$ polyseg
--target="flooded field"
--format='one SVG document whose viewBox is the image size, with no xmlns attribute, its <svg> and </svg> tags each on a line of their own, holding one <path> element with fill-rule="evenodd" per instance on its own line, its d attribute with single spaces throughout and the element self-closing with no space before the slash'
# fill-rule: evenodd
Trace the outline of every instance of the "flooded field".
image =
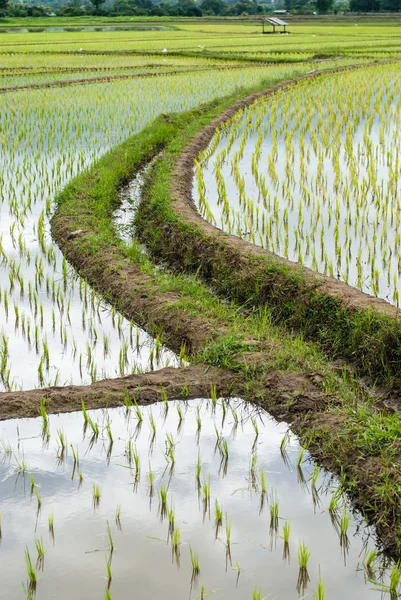
<svg viewBox="0 0 401 600">
<path fill-rule="evenodd" d="M 368 293 L 399 306 L 401 286 L 400 236 L 399 229 L 401 216 L 399 167 L 400 153 L 399 127 L 401 98 L 399 65 L 391 65 L 384 70 L 380 67 L 320 78 L 287 89 L 256 103 L 233 118 L 229 124 L 216 134 L 208 149 L 200 155 L 194 185 L 194 198 L 202 215 L 220 228 L 253 242 L 279 255 L 341 280 Z"/>
<path fill-rule="evenodd" d="M 117 80 L 104 85 L 87 85 L 84 91 L 74 87 L 59 89 L 27 90 L 0 94 L 0 160 L 3 166 L 0 179 L 0 390 L 27 389 L 39 386 L 90 383 L 98 379 L 152 368 L 151 354 L 155 355 L 154 340 L 107 305 L 69 266 L 50 236 L 49 219 L 54 209 L 54 198 L 70 179 L 85 169 L 108 150 L 142 128 L 160 113 L 186 109 L 217 95 L 223 95 L 239 83 L 246 85 L 265 76 L 260 69 L 249 69 L 238 75 L 228 67 L 226 71 L 208 75 L 200 73 L 187 73 L 184 80 L 174 76 L 155 79 Z M 173 354 L 167 354 L 160 364 L 153 361 L 154 368 L 174 363 Z M 143 64 L 148 65 L 150 57 L 144 57 Z M 143 349 L 140 357 L 137 352 L 138 347 Z M 182 95 L 183 86 L 189 92 Z M 20 356 L 25 356 L 22 367 Z"/>
<path fill-rule="evenodd" d="M 0 570 L 3 597 L 12 600 L 33 596 L 38 600 L 100 598 L 125 599 L 133 590 L 139 598 L 194 599 L 210 597 L 218 599 L 299 598 L 379 599 L 381 595 L 373 580 L 388 582 L 388 571 L 377 558 L 374 536 L 358 513 L 353 514 L 340 492 L 337 482 L 315 464 L 286 428 L 263 412 L 238 399 L 223 400 L 215 398 L 166 402 L 144 408 L 136 406 L 49 416 L 32 419 L 5 421 L 0 424 L 1 453 L 0 472 L 1 531 Z"/>
</svg>

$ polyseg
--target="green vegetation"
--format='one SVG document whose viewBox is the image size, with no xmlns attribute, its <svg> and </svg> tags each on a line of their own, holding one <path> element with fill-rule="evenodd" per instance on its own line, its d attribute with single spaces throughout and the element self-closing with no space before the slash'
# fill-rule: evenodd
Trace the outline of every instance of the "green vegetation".
<svg viewBox="0 0 401 600">
<path fill-rule="evenodd" d="M 343 279 L 399 304 L 399 236 L 390 243 L 386 232 L 399 227 L 398 178 L 399 65 L 401 34 L 387 23 L 348 22 L 291 23 L 292 36 L 262 36 L 259 23 L 223 21 L 166 21 L 168 30 L 152 31 L 134 20 L 130 31 L 67 31 L 11 33 L 12 21 L 1 23 L 0 150 L 3 230 L 0 239 L 0 386 L 14 395 L 4 396 L 5 412 L 14 400 L 21 411 L 32 402 L 40 425 L 36 434 L 45 454 L 49 449 L 55 396 L 79 398 L 85 449 L 71 428 L 54 427 L 52 452 L 67 487 L 93 504 L 92 520 L 102 518 L 100 547 L 86 549 L 87 554 L 106 550 L 106 599 L 122 564 L 111 566 L 113 554 L 142 511 L 157 513 L 157 526 L 146 539 L 157 553 L 165 546 L 179 568 L 182 548 L 187 547 L 183 561 L 192 571 L 189 596 L 206 597 L 214 592 L 194 588 L 200 569 L 191 519 L 195 504 L 215 549 L 224 546 L 226 572 L 235 571 L 237 586 L 247 584 L 235 552 L 245 536 L 235 496 L 250 498 L 264 527 L 260 552 L 266 551 L 266 524 L 270 517 L 270 551 L 278 545 L 280 516 L 286 506 L 262 449 L 265 410 L 285 423 L 276 446 L 290 476 L 309 492 L 314 509 L 322 502 L 340 554 L 345 559 L 357 527 L 346 493 L 354 499 L 369 523 L 375 525 L 384 549 L 398 559 L 401 555 L 401 494 L 398 469 L 401 428 L 398 414 L 389 411 L 359 377 L 367 375 L 369 385 L 401 390 L 401 332 L 396 309 L 374 299 L 352 303 L 359 291 L 343 297 L 344 285 L 285 262 L 267 250 Z M 286 514 L 283 521 L 283 568 L 288 568 L 293 544 L 298 544 L 298 596 L 305 596 L 310 574 L 313 580 L 307 595 L 323 600 L 327 592 L 317 571 L 315 546 L 299 542 L 296 515 Z M 41 536 L 41 506 L 58 506 L 29 457 L 31 498 L 35 522 L 36 569 L 26 548 L 26 597 L 34 598 L 38 568 L 44 569 L 45 545 Z M 378 553 L 369 546 L 361 555 L 361 574 L 393 598 L 400 588 L 400 564 L 379 568 Z M 5 473 L 26 491 L 25 439 L 17 429 L 18 447 L 1 441 L 1 461 L 14 463 Z M 111 471 L 128 474 L 128 492 L 142 501 L 132 505 L 90 464 L 89 455 L 97 446 Z M 109 375 L 126 379 L 83 388 L 21 392 L 17 388 L 94 382 Z M 249 449 L 240 455 L 247 464 L 238 488 L 226 494 L 240 461 L 235 439 L 246 431 Z M 127 435 L 121 439 L 120 413 L 87 413 L 102 385 L 104 407 L 120 404 Z M 211 399 L 191 409 L 192 387 L 205 378 Z M 328 497 L 325 474 L 316 462 L 310 470 L 310 453 L 340 477 Z M 188 422 L 195 447 L 183 471 L 179 466 Z M 209 224 L 197 214 L 191 202 L 191 169 L 195 165 L 199 209 Z M 191 482 L 184 496 L 195 495 L 189 512 L 175 476 Z M 63 253 L 50 241 L 48 224 L 57 190 L 57 209 L 50 228 Z M 387 195 L 375 163 L 386 167 L 390 190 Z M 47 513 L 49 537 L 55 547 L 53 511 Z M 247 593 L 261 599 L 260 582 L 254 579 Z M 203 574 L 210 559 L 199 544 Z M 210 182 L 215 178 L 217 206 L 210 199 Z M 144 460 L 150 461 L 146 481 L 140 480 Z M 139 399 L 160 404 L 148 409 L 138 406 Z M 247 176 L 256 190 L 257 202 L 247 190 Z M 330 8 L 330 1 L 318 0 L 319 10 Z M 172 407 L 174 397 L 187 398 L 187 402 Z M 140 440 L 141 427 L 146 433 L 146 453 Z M 149 381 L 160 376 L 156 395 Z M 242 397 L 257 409 L 243 410 Z M 220 10 L 204 0 L 202 10 Z M 361 178 L 355 153 L 365 166 Z M 328 164 L 333 172 L 333 186 L 327 180 Z M 145 375 L 148 369 L 177 368 Z M 124 533 L 119 502 L 124 502 Z M 27 361 L 15 360 L 25 348 Z M 197 371 L 193 383 L 184 373 Z M 216 230 L 214 223 L 239 237 Z M 234 183 L 229 190 L 227 164 Z M 302 202 L 294 196 L 303 185 Z M 293 449 L 296 435 L 303 447 Z M 103 2 L 92 0 L 97 13 Z M 341 66 L 342 73 L 324 73 Z M 208 161 L 214 172 L 206 178 Z M 341 358 L 341 368 L 330 361 Z"/>
<path fill-rule="evenodd" d="M 333 470 L 342 464 L 348 475 L 345 486 L 351 493 L 357 494 L 373 520 L 380 522 L 381 535 L 394 542 L 399 516 L 394 514 L 397 492 L 392 483 L 396 476 L 391 457 L 397 452 L 396 443 L 399 433 L 399 419 L 375 405 L 375 400 L 360 390 L 353 376 L 340 377 L 334 372 L 320 350 L 300 337 L 295 337 L 274 325 L 274 310 L 219 302 L 214 294 L 199 281 L 199 277 L 167 273 L 153 268 L 148 256 L 142 253 L 136 241 L 130 248 L 123 248 L 114 231 L 111 217 L 121 183 L 129 179 L 145 160 L 153 156 L 163 147 L 163 156 L 155 164 L 136 223 L 150 247 L 164 257 L 170 257 L 173 244 L 175 257 L 181 253 L 181 244 L 186 250 L 179 267 L 201 270 L 214 268 L 214 262 L 198 262 L 202 254 L 198 250 L 195 261 L 193 249 L 202 247 L 203 235 L 197 227 L 184 224 L 172 210 L 169 192 L 170 174 L 181 151 L 198 130 L 245 93 L 240 90 L 237 94 L 185 114 L 160 117 L 150 126 L 99 161 L 92 170 L 76 179 L 64 189 L 59 198 L 59 209 L 53 222 L 53 230 L 60 239 L 64 235 L 60 226 L 67 227 L 66 232 L 84 229 L 90 233 L 65 246 L 66 254 L 79 266 L 79 255 L 91 256 L 91 268 L 85 272 L 119 308 L 142 321 L 155 334 L 162 335 L 172 348 L 180 349 L 183 338 L 191 359 L 234 370 L 244 378 L 250 397 L 260 396 L 273 414 L 284 409 L 289 420 L 300 410 L 309 416 L 298 429 L 313 452 L 322 457 L 330 457 Z M 155 322 L 153 310 L 137 313 L 131 298 L 115 296 L 113 289 L 102 284 L 104 268 L 99 250 L 105 243 L 114 254 L 116 265 L 115 269 L 108 258 L 108 280 L 119 277 L 124 264 L 135 265 L 137 275 L 146 274 L 148 285 L 152 285 L 152 302 L 159 290 L 180 295 L 166 307 L 166 320 L 159 312 L 159 320 Z M 285 380 L 281 380 L 279 393 L 269 390 L 269 400 L 263 389 L 265 378 L 270 373 L 295 374 L 310 373 L 320 374 L 312 394 L 318 394 L 314 410 L 309 403 L 296 405 L 295 398 L 303 393 L 295 388 L 289 393 L 295 400 L 283 402 L 280 398 Z M 177 331 L 174 317 L 188 315 L 197 323 L 206 323 L 215 331 L 211 340 L 191 338 L 190 320 L 185 321 L 184 329 Z M 358 456 L 359 461 L 374 457 L 380 467 L 366 479 L 354 460 Z M 263 352 L 263 365 L 258 362 L 258 352 L 253 359 L 248 340 L 257 340 L 258 350 Z M 224 281 L 223 277 L 213 283 L 220 287 Z M 244 351 L 248 357 L 245 363 L 242 358 Z M 347 328 L 354 326 L 348 319 Z M 154 226 L 163 223 L 163 228 Z"/>
</svg>

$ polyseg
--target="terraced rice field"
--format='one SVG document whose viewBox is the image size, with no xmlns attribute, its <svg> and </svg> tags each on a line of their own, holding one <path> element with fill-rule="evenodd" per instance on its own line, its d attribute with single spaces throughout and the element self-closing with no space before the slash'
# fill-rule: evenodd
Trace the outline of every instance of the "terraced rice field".
<svg viewBox="0 0 401 600">
<path fill-rule="evenodd" d="M 279 255 L 341 280 L 370 294 L 387 300 L 399 306 L 401 285 L 400 233 L 399 132 L 400 92 L 399 83 L 400 65 L 376 67 L 347 74 L 341 74 L 300 85 L 257 103 L 236 117 L 216 135 L 211 145 L 199 158 L 197 165 L 196 200 L 201 211 L 210 221 Z"/>
<path fill-rule="evenodd" d="M 362 385 L 352 363 L 333 364 L 329 350 L 276 323 L 273 307 L 216 293 L 216 282 L 193 264 L 171 265 L 181 242 L 173 227 L 182 227 L 201 261 L 208 234 L 182 219 L 172 185 L 177 181 L 176 163 L 195 134 L 232 103 L 281 81 L 350 66 L 359 68 L 309 78 L 243 108 L 215 132 L 211 143 L 195 160 L 194 196 L 201 214 L 213 225 L 262 247 L 398 305 L 400 280 L 399 180 L 400 37 L 397 26 L 363 23 L 307 25 L 293 22 L 290 36 L 262 36 L 258 22 L 152 22 L 147 31 L 51 31 L 14 33 L 0 24 L 0 417 L 0 573 L 2 594 L 8 599 L 127 598 L 133 591 L 139 598 L 194 599 L 330 598 L 360 599 L 399 598 L 400 585 L 399 417 L 387 407 L 398 391 L 378 394 L 371 379 Z M 169 234 L 170 257 L 138 242 L 137 227 L 148 202 L 153 212 L 149 227 L 156 239 Z M 190 203 L 185 216 L 202 221 Z"/>
<path fill-rule="evenodd" d="M 113 311 L 71 270 L 49 237 L 48 218 L 52 212 L 55 193 L 68 181 L 109 149 L 137 131 L 161 113 L 184 110 L 216 96 L 222 96 L 238 86 L 249 86 L 264 79 L 271 80 L 293 74 L 292 66 L 267 68 L 253 67 L 241 71 L 226 67 L 198 73 L 205 61 L 191 71 L 191 60 L 177 59 L 175 69 L 186 67 L 182 74 L 154 78 L 154 68 L 148 68 L 149 58 L 144 56 L 142 69 L 149 73 L 139 78 L 116 77 L 106 85 L 71 86 L 60 89 L 51 86 L 36 90 L 13 90 L 14 86 L 29 85 L 29 75 L 20 75 L 8 81 L 8 91 L 0 95 L 1 157 L 3 168 L 1 175 L 1 232 L 2 276 L 0 312 L 1 316 L 1 376 L 3 389 L 25 389 L 37 386 L 95 381 L 99 378 L 148 369 L 155 351 L 146 335 Z M 46 85 L 61 79 L 55 68 L 53 73 L 45 76 Z M 161 364 L 174 364 L 174 358 L 167 353 Z M 22 352 L 29 357 L 23 366 L 18 359 Z M 307 67 L 297 67 L 295 71 L 304 72 Z M 103 64 L 103 59 L 98 57 L 98 65 Z M 174 58 L 167 62 L 173 66 Z"/>
</svg>

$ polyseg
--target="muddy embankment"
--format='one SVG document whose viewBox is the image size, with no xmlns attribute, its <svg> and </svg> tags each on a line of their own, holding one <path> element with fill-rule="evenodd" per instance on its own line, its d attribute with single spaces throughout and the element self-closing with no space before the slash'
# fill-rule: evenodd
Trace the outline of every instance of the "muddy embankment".
<svg viewBox="0 0 401 600">
<path fill-rule="evenodd" d="M 154 255 L 179 271 L 183 268 L 197 273 L 214 285 L 218 292 L 238 302 L 258 306 L 269 305 L 276 322 L 283 323 L 290 329 L 301 332 L 314 341 L 318 341 L 331 356 L 349 361 L 361 377 L 368 377 L 371 383 L 383 385 L 389 390 L 401 391 L 401 311 L 385 301 L 368 295 L 336 279 L 315 272 L 296 263 L 287 260 L 237 237 L 223 232 L 204 220 L 197 210 L 192 196 L 194 161 L 212 140 L 217 128 L 221 128 L 240 111 L 245 109 L 255 102 L 308 79 L 365 67 L 346 67 L 321 73 L 314 73 L 274 85 L 267 90 L 253 94 L 235 103 L 196 134 L 177 159 L 170 180 L 170 190 L 167 208 L 170 218 L 166 220 L 166 205 L 160 209 L 149 193 L 148 200 L 142 205 L 137 221 L 138 235 Z"/>
</svg>

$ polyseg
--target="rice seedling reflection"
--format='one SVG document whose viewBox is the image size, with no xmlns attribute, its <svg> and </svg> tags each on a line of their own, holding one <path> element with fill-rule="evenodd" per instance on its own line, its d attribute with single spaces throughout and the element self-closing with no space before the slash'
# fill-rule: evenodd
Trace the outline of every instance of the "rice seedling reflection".
<svg viewBox="0 0 401 600">
<path fill-rule="evenodd" d="M 283 527 L 283 543 L 284 541 L 283 550 L 283 560 L 288 562 L 289 564 L 290 560 L 290 548 L 289 544 L 290 534 L 291 529 L 289 520 L 284 522 Z"/>
<path fill-rule="evenodd" d="M 124 577 L 131 577 L 133 565 L 124 565 L 132 544 L 138 539 L 138 561 L 145 565 L 150 551 L 155 561 L 167 560 L 164 569 L 170 585 L 186 590 L 191 576 L 190 551 L 185 558 L 186 569 L 168 571 L 170 547 L 174 564 L 179 564 L 183 543 L 202 552 L 202 572 L 207 574 L 211 581 L 206 597 L 219 587 L 225 593 L 225 583 L 232 576 L 238 579 L 238 591 L 226 592 L 243 596 L 251 594 L 254 583 L 270 581 L 272 597 L 279 596 L 278 587 L 289 591 L 297 584 L 297 574 L 287 564 L 292 537 L 300 532 L 308 536 L 308 549 L 313 551 L 306 568 L 311 577 L 310 596 L 317 590 L 317 565 L 314 557 L 319 555 L 321 534 L 333 553 L 333 564 L 339 567 L 339 585 L 343 585 L 341 555 L 338 551 L 338 536 L 331 529 L 328 507 L 331 496 L 321 493 L 322 510 L 315 516 L 311 496 L 298 488 L 296 473 L 283 469 L 280 454 L 280 441 L 285 429 L 273 422 L 267 431 L 259 424 L 258 455 L 251 451 L 255 434 L 251 419 L 253 412 L 251 408 L 234 403 L 240 425 L 236 440 L 230 439 L 229 448 L 232 467 L 227 478 L 219 477 L 221 456 L 218 448 L 214 449 L 214 419 L 220 424 L 222 409 L 217 403 L 214 416 L 212 403 L 189 400 L 186 404 L 185 425 L 179 435 L 175 433 L 177 414 L 175 406 L 171 406 L 165 423 L 161 424 L 162 414 L 158 415 L 158 437 L 166 442 L 156 447 L 146 478 L 141 477 L 136 496 L 132 496 L 132 476 L 135 472 L 134 453 L 143 460 L 148 449 L 148 435 L 151 430 L 148 407 L 142 407 L 144 435 L 134 441 L 132 432 L 137 420 L 126 419 L 126 408 L 89 412 L 91 420 L 98 423 L 103 443 L 97 443 L 89 452 L 87 448 L 89 434 L 82 440 L 80 426 L 76 427 L 76 415 L 48 416 L 54 442 L 58 439 L 57 429 L 62 429 L 69 443 L 69 460 L 73 463 L 75 451 L 89 484 L 78 491 L 76 483 L 71 482 L 69 469 L 56 469 L 57 483 L 63 489 L 59 540 L 66 540 L 66 544 L 57 544 L 57 553 L 62 556 L 70 547 L 74 561 L 78 547 L 74 540 L 82 524 L 69 516 L 78 514 L 83 504 L 86 538 L 99 536 L 104 541 L 90 546 L 97 550 L 91 550 L 96 579 L 108 578 L 102 560 L 96 562 L 96 556 L 118 549 L 113 565 L 113 582 L 117 595 Z M 53 444 L 43 451 L 40 433 L 43 419 L 38 417 L 32 438 L 26 434 L 27 423 L 22 421 L 16 438 L 24 442 L 24 450 L 35 475 L 35 484 L 43 499 L 43 507 L 48 506 L 49 537 L 54 526 L 53 507 L 58 511 L 58 499 L 49 485 L 54 478 L 44 477 L 40 461 L 50 456 L 50 469 L 55 468 Z M 364 595 L 363 578 L 366 568 L 354 576 L 352 559 L 358 554 L 363 557 L 358 542 L 361 532 L 356 531 L 353 514 L 349 512 L 348 534 L 352 548 L 347 561 L 352 565 L 343 572 Z M 270 513 L 268 517 L 277 528 L 275 534 L 277 552 L 271 551 L 266 540 L 266 515 L 260 515 L 259 499 L 263 495 Z M 114 443 L 113 460 L 107 463 L 107 439 L 106 425 L 112 423 Z M 54 563 L 53 544 L 46 548 L 46 581 L 55 576 L 51 568 Z M 175 472 L 171 478 L 164 470 L 169 447 L 174 447 Z M 193 435 L 197 427 L 197 409 L 199 405 L 202 421 L 202 454 Z M 98 485 L 101 502 L 97 511 L 91 511 L 90 503 L 95 503 L 94 486 Z M 121 505 L 125 506 L 123 536 L 114 532 L 112 525 L 120 532 Z M 257 491 L 243 483 L 252 473 L 256 477 Z M 149 503 L 150 488 L 157 491 L 158 501 L 154 507 Z M 230 418 L 219 436 L 224 440 L 231 430 Z M 386 570 L 381 579 L 379 569 L 375 572 L 377 582 L 388 584 Z M 22 477 L 18 490 L 21 502 L 26 502 Z M 280 512 L 291 518 L 291 533 L 289 519 L 280 525 Z M 43 524 L 40 519 L 35 537 L 40 538 Z M 196 467 L 197 463 L 200 483 L 199 502 Z M 24 545 L 33 541 L 21 533 Z M 0 434 L 13 442 L 8 431 Z M 284 548 L 277 543 L 278 535 L 283 539 Z M 141 581 L 141 568 L 134 572 Z M 224 554 L 226 559 L 226 570 L 221 562 Z M 8 504 L 3 505 L 8 520 Z M 329 577 L 328 590 L 334 585 Z M 199 590 L 190 597 L 199 598 Z M 231 408 L 226 404 L 227 414 L 231 414 Z M 272 573 L 276 574 L 278 582 L 273 581 Z M 11 470 L 3 465 L 6 475 Z M 25 494 L 29 499 L 29 483 Z M 213 516 L 209 515 L 213 501 Z M 37 454 L 32 451 L 38 443 Z M 342 515 L 342 504 L 337 514 Z"/>
<path fill-rule="evenodd" d="M 307 566 L 310 556 L 310 552 L 306 545 L 302 542 L 300 542 L 298 548 L 298 561 L 299 567 L 298 578 L 296 588 L 297 594 L 304 594 L 306 588 L 310 580 Z"/>
<path fill-rule="evenodd" d="M 25 553 L 25 562 L 27 571 L 28 579 L 28 591 L 34 594 L 36 590 L 37 582 L 37 574 L 35 569 L 33 566 L 32 562 L 28 548 L 26 548 Z"/>
</svg>

